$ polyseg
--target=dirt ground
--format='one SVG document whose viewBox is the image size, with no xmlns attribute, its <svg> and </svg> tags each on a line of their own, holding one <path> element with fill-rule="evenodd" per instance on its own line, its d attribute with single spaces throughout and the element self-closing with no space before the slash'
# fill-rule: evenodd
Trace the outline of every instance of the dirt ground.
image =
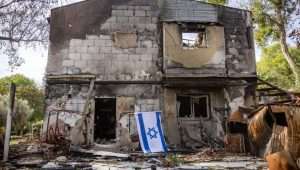
<svg viewBox="0 0 300 170">
<path fill-rule="evenodd" d="M 231 154 L 227 153 L 222 150 L 216 150 L 205 148 L 198 151 L 179 151 L 166 154 L 155 154 L 145 155 L 141 152 L 121 153 L 111 152 L 98 150 L 94 148 L 81 148 L 71 147 L 68 145 L 51 145 L 42 143 L 37 140 L 27 140 L 21 139 L 12 142 L 10 148 L 9 161 L 6 163 L 1 162 L 0 164 L 1 170 L 16 169 L 16 170 L 31 169 L 60 170 L 115 170 L 130 169 L 134 170 L 145 169 L 153 170 L 158 169 L 173 169 L 192 170 L 196 169 L 205 170 L 217 169 L 244 170 L 242 169 L 260 170 L 267 169 L 267 164 L 264 160 L 243 154 Z"/>
</svg>

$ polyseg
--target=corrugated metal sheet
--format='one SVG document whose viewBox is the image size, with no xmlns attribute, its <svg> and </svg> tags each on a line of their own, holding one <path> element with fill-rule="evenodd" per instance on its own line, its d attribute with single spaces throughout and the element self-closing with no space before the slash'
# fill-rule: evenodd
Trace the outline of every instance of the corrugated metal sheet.
<svg viewBox="0 0 300 170">
<path fill-rule="evenodd" d="M 163 5 L 162 7 L 161 20 L 164 21 L 173 21 L 192 22 L 217 22 L 218 18 L 217 11 L 217 7 L 213 5 L 193 0 L 165 0 Z"/>
</svg>

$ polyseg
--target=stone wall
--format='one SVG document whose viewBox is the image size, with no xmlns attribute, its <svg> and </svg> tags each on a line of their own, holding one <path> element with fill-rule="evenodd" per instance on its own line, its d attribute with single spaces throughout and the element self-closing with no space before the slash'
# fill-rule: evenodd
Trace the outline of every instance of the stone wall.
<svg viewBox="0 0 300 170">
<path fill-rule="evenodd" d="M 112 16 L 102 25 L 100 27 L 101 32 L 105 32 L 105 34 L 95 35 L 87 35 L 85 39 L 71 39 L 68 48 L 68 55 L 64 57 L 62 64 L 63 68 L 63 73 L 89 73 L 97 75 L 97 79 L 102 80 L 159 80 L 161 76 L 161 73 L 159 68 L 160 62 L 158 55 L 159 51 L 157 33 L 157 14 L 155 10 L 153 11 L 151 6 L 126 6 L 113 6 L 112 11 Z"/>
<path fill-rule="evenodd" d="M 165 129 L 169 145 L 174 146 L 181 146 L 195 149 L 198 147 L 204 147 L 215 142 L 219 144 L 223 139 L 225 132 L 224 124 L 225 119 L 225 115 L 224 110 L 219 112 L 218 108 L 225 108 L 225 103 L 223 89 L 221 88 L 191 88 L 187 89 L 179 88 L 166 88 L 164 91 L 164 105 Z M 176 96 L 181 95 L 188 95 L 193 96 L 202 95 L 204 94 L 209 95 L 209 114 L 208 118 L 202 118 L 202 117 L 195 119 L 180 118 L 177 112 L 178 106 L 176 102 Z"/>
<path fill-rule="evenodd" d="M 226 56 L 226 62 L 227 72 L 228 76 L 235 77 L 256 77 L 256 67 L 255 52 L 253 30 L 252 17 L 250 11 L 240 10 L 232 8 L 227 8 L 219 7 L 218 12 L 219 18 L 219 22 L 224 25 L 225 36 Z"/>
<path fill-rule="evenodd" d="M 163 111 L 163 123 L 166 129 L 167 140 L 170 144 L 179 145 L 183 143 L 196 146 L 203 139 L 197 132 L 201 130 L 212 138 L 221 140 L 224 134 L 224 113 L 218 112 L 215 108 L 225 108 L 227 103 L 232 111 L 240 105 L 252 105 L 251 95 L 253 91 L 248 93 L 246 86 L 228 88 L 227 77 L 256 77 L 253 38 L 248 36 L 252 31 L 251 24 L 251 17 L 248 11 L 222 7 L 190 1 L 176 0 L 168 0 L 164 4 L 162 0 L 158 0 L 160 5 L 155 1 L 143 0 L 90 0 L 68 6 L 52 10 L 49 55 L 47 67 L 47 75 L 96 75 L 96 83 L 91 97 L 111 97 L 116 98 L 117 104 L 116 112 L 117 124 L 116 128 L 117 140 L 119 149 L 133 142 L 131 136 L 137 133 L 134 124 L 128 122 L 131 118 L 130 113 L 142 111 Z M 188 63 L 187 65 L 169 64 L 162 52 L 166 46 L 163 42 L 163 22 L 170 22 L 177 25 L 176 21 L 185 22 L 196 22 L 216 28 L 219 37 L 215 42 L 223 42 L 210 53 L 217 55 L 213 61 L 207 54 L 208 61 L 196 63 L 192 58 L 185 61 L 185 57 L 190 57 L 190 53 L 176 58 Z M 69 110 L 76 115 L 82 113 L 87 97 L 89 88 L 88 84 L 69 82 L 69 84 L 47 84 L 45 125 L 52 110 Z M 210 119 L 195 123 L 182 124 L 179 130 L 177 117 L 176 94 L 199 94 L 201 93 L 209 93 L 211 97 L 211 115 Z M 72 116 L 68 113 L 59 118 L 59 125 L 63 130 L 67 126 L 66 136 L 75 144 L 93 144 L 94 115 L 95 103 L 93 99 L 91 100 L 88 116 Z M 162 78 L 167 75 L 168 71 L 164 66 L 174 66 L 174 77 L 182 76 L 181 72 L 188 73 L 180 81 L 180 88 L 177 80 L 167 85 L 178 85 L 174 90 L 163 86 Z M 51 117 L 49 125 L 55 125 L 55 118 Z M 215 79 L 208 79 L 212 75 L 220 78 L 221 82 Z M 194 57 L 201 57 L 201 49 Z M 197 86 L 196 82 L 202 82 L 204 86 Z M 196 77 L 196 79 L 185 79 L 189 77 Z M 43 126 L 45 131 L 50 126 Z M 206 80 L 212 84 L 205 84 Z M 209 17 L 205 18 L 207 12 Z M 210 25 L 206 22 L 212 22 Z"/>
<path fill-rule="evenodd" d="M 47 86 L 46 93 L 46 113 L 44 120 L 43 136 L 45 140 L 47 128 L 55 128 L 56 124 L 56 110 L 60 110 L 60 114 L 58 123 L 61 134 L 64 134 L 66 138 L 72 141 L 72 144 L 78 145 L 85 144 L 92 144 L 93 140 L 94 110 L 93 99 L 89 108 L 89 112 L 87 118 L 82 115 L 84 105 L 86 101 L 88 90 L 88 85 L 72 85 L 64 84 L 62 85 L 53 85 Z M 145 84 L 147 85 L 96 85 L 92 95 L 98 98 L 104 97 L 102 98 L 112 97 L 117 99 L 116 101 L 117 109 L 116 107 L 117 123 L 116 130 L 118 147 L 123 147 L 126 143 L 127 139 L 130 139 L 130 135 L 137 135 L 136 127 L 134 125 L 135 121 L 134 117 L 131 117 L 131 125 L 128 129 L 128 119 L 129 113 L 133 114 L 134 112 L 161 111 L 162 109 L 162 91 L 159 85 Z M 84 123 L 86 119 L 89 122 L 87 126 Z M 48 118 L 50 114 L 50 120 L 48 125 Z"/>
</svg>

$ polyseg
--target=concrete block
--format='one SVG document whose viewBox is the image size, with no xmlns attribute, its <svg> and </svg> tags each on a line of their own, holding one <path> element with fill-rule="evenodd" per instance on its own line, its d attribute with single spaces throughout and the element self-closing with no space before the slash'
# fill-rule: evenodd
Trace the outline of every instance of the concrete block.
<svg viewBox="0 0 300 170">
<path fill-rule="evenodd" d="M 140 30 L 141 31 L 146 29 L 147 25 L 146 24 L 142 24 L 138 23 L 137 26 L 138 30 Z"/>
<path fill-rule="evenodd" d="M 142 10 L 146 11 L 144 10 L 151 10 L 151 6 L 136 6 L 136 9 Z"/>
<path fill-rule="evenodd" d="M 132 54 L 130 54 L 129 57 L 129 61 L 139 61 L 140 59 L 140 55 Z"/>
<path fill-rule="evenodd" d="M 63 60 L 63 61 L 62 65 L 65 66 L 73 66 L 74 64 L 74 60 Z"/>
<path fill-rule="evenodd" d="M 111 23 L 107 22 L 103 24 L 102 24 L 100 28 L 102 30 L 110 30 L 112 28 Z"/>
<path fill-rule="evenodd" d="M 87 63 L 87 61 L 85 60 L 76 60 L 75 62 L 75 66 L 80 68 L 84 68 L 88 66 Z"/>
<path fill-rule="evenodd" d="M 79 53 L 80 52 L 78 48 L 79 47 L 81 46 L 70 46 L 69 49 L 69 53 Z"/>
<path fill-rule="evenodd" d="M 128 59 L 128 54 L 118 54 L 114 55 L 114 58 L 118 61 L 128 61 L 129 57 Z"/>
<path fill-rule="evenodd" d="M 136 48 L 136 53 L 139 54 L 145 54 L 147 52 L 147 48 Z"/>
<path fill-rule="evenodd" d="M 69 56 L 70 59 L 76 60 L 80 60 L 80 53 L 70 53 Z"/>
<path fill-rule="evenodd" d="M 127 8 L 129 10 L 134 10 L 138 7 L 133 5 L 132 5 L 128 5 Z"/>
<path fill-rule="evenodd" d="M 105 47 L 101 47 L 101 50 L 100 48 L 101 53 L 112 53 L 112 47 L 107 47 L 103 46 Z"/>
<path fill-rule="evenodd" d="M 147 48 L 147 54 L 158 54 L 158 48 Z"/>
<path fill-rule="evenodd" d="M 89 47 L 85 46 L 80 46 L 76 48 L 78 53 L 87 53 L 87 48 Z"/>
<path fill-rule="evenodd" d="M 94 54 L 99 53 L 99 47 L 93 46 L 89 46 L 87 49 L 87 53 L 89 53 Z"/>
<path fill-rule="evenodd" d="M 144 22 L 147 24 L 151 24 L 152 23 L 151 18 L 152 17 L 144 17 L 145 22 L 144 20 Z"/>
<path fill-rule="evenodd" d="M 238 56 L 239 54 L 238 50 L 235 48 L 229 48 L 229 53 L 233 55 Z"/>
<path fill-rule="evenodd" d="M 124 49 L 133 48 L 137 47 L 137 34 L 135 33 L 118 32 L 117 32 L 115 33 L 114 34 L 114 41 L 113 45 L 116 47 Z"/>
<path fill-rule="evenodd" d="M 146 11 L 142 10 L 136 10 L 135 12 L 135 16 L 142 16 L 140 17 L 146 16 Z"/>
<path fill-rule="evenodd" d="M 95 42 L 95 46 L 100 47 L 105 46 L 105 41 L 107 40 L 104 40 L 100 39 L 102 40 L 98 39 L 99 40 L 95 40 L 94 44 Z"/>
<path fill-rule="evenodd" d="M 121 54 L 122 52 L 122 50 L 117 48 L 112 48 L 112 53 L 115 54 Z"/>
<path fill-rule="evenodd" d="M 142 47 L 147 48 L 152 48 L 152 41 L 150 40 L 146 40 L 141 42 Z"/>
<path fill-rule="evenodd" d="M 124 11 L 126 10 L 112 10 L 112 16 L 124 16 Z"/>
<path fill-rule="evenodd" d="M 104 46 L 111 47 L 113 44 L 112 40 L 105 40 L 104 42 Z"/>
<path fill-rule="evenodd" d="M 129 22 L 130 24 L 134 24 L 138 23 L 139 20 L 138 17 L 129 17 Z"/>
<path fill-rule="evenodd" d="M 116 16 L 114 16 L 110 17 L 110 18 L 106 20 L 106 22 L 111 23 L 116 23 Z"/>
<path fill-rule="evenodd" d="M 103 54 L 104 58 L 105 61 L 109 61 L 113 59 L 113 54 L 109 53 L 105 53 Z"/>
<path fill-rule="evenodd" d="M 140 60 L 143 61 L 152 61 L 152 55 L 146 54 L 144 55 L 140 55 Z"/>
<path fill-rule="evenodd" d="M 82 40 L 80 39 L 72 39 L 70 40 L 70 44 L 71 48 L 73 46 L 81 46 L 82 42 Z"/>
<path fill-rule="evenodd" d="M 154 48 L 158 48 L 158 45 L 156 41 L 151 42 L 153 43 L 152 46 Z"/>
<path fill-rule="evenodd" d="M 93 59 L 92 54 L 88 53 L 82 53 L 81 56 L 81 60 L 89 60 Z"/>
<path fill-rule="evenodd" d="M 92 54 L 91 57 L 92 60 L 98 60 L 96 61 L 103 60 L 104 60 L 104 54 Z"/>
<path fill-rule="evenodd" d="M 128 6 L 126 5 L 113 5 L 112 8 L 114 10 L 127 10 L 128 8 Z"/>
<path fill-rule="evenodd" d="M 151 15 L 152 17 L 153 12 L 151 11 L 146 11 L 146 16 L 150 17 Z"/>
<path fill-rule="evenodd" d="M 139 24 L 145 24 L 146 22 L 145 18 L 147 17 L 142 16 L 144 17 L 136 17 L 136 23 Z"/>
<path fill-rule="evenodd" d="M 129 17 L 134 15 L 134 11 L 132 10 L 128 10 L 124 11 L 124 16 L 128 16 Z"/>
<path fill-rule="evenodd" d="M 94 46 L 94 40 L 83 40 L 82 42 L 82 46 Z"/>
<path fill-rule="evenodd" d="M 86 35 L 86 39 L 91 40 L 95 40 L 99 38 L 97 35 Z"/>
<path fill-rule="evenodd" d="M 147 23 L 146 28 L 151 31 L 156 31 L 157 29 L 157 25 L 155 24 L 148 24 Z"/>
<path fill-rule="evenodd" d="M 151 23 L 156 24 L 158 22 L 158 18 L 156 17 L 151 17 Z"/>
<path fill-rule="evenodd" d="M 116 19 L 118 20 L 115 22 L 120 23 L 128 23 L 129 21 L 129 17 L 123 16 L 118 16 Z"/>
<path fill-rule="evenodd" d="M 105 40 L 111 40 L 112 39 L 111 35 L 102 35 L 104 34 L 100 35 L 100 39 Z"/>
</svg>

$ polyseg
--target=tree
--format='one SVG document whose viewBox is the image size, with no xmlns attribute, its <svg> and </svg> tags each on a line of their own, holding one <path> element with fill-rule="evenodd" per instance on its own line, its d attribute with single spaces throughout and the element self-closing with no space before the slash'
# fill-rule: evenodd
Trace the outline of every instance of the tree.
<svg viewBox="0 0 300 170">
<path fill-rule="evenodd" d="M 275 41 L 279 41 L 280 47 L 284 57 L 288 64 L 294 76 L 294 83 L 296 87 L 300 88 L 300 71 L 297 65 L 297 61 L 295 56 L 292 56 L 288 46 L 287 39 L 287 30 L 292 28 L 290 26 L 292 25 L 294 16 L 297 15 L 297 10 L 299 7 L 299 0 L 255 0 L 252 4 L 252 10 L 255 21 L 258 27 L 255 34 L 256 40 L 259 45 L 263 47 Z"/>
<path fill-rule="evenodd" d="M 261 59 L 257 64 L 257 68 L 258 74 L 261 78 L 278 86 L 282 88 L 287 90 L 296 88 L 295 87 L 294 82 L 295 77 L 293 76 L 292 71 L 289 66 L 283 55 L 283 54 L 280 48 L 280 43 L 276 43 L 262 49 L 262 54 Z M 289 50 L 292 55 L 297 57 L 295 59 L 296 62 L 300 62 L 300 49 L 294 48 L 290 48 Z"/>
<path fill-rule="evenodd" d="M 49 29 L 49 25 L 47 19 L 50 13 L 50 8 L 66 4 L 67 4 L 69 0 L 1 0 L 0 1 L 0 53 L 5 54 L 9 59 L 9 64 L 12 69 L 19 66 L 24 63 L 24 59 L 17 54 L 19 46 L 29 46 L 31 47 L 43 45 L 47 45 L 48 41 Z M 70 0 L 70 2 L 79 0 Z"/>
<path fill-rule="evenodd" d="M 9 86 L 10 82 L 14 82 L 15 83 L 17 87 L 16 92 L 16 98 L 28 101 L 29 106 L 33 109 L 33 113 L 30 118 L 29 120 L 32 121 L 37 121 L 43 119 L 44 97 L 43 90 L 37 86 L 35 82 L 32 80 L 20 74 L 15 74 L 15 75 L 4 77 L 0 79 L 0 95 L 7 95 L 9 91 Z"/>
<path fill-rule="evenodd" d="M 223 5 L 225 5 L 227 2 L 227 0 L 201 0 L 203 1 L 214 4 Z"/>
<path fill-rule="evenodd" d="M 28 125 L 28 120 L 32 114 L 33 113 L 33 109 L 29 106 L 29 104 L 27 100 L 17 99 L 15 104 L 14 113 L 12 116 L 12 129 L 16 134 L 21 135 L 23 134 L 24 130 L 26 130 L 26 126 Z M 6 95 L 0 95 L 0 127 L 2 127 L 5 125 L 6 119 L 8 100 L 8 96 Z"/>
</svg>

